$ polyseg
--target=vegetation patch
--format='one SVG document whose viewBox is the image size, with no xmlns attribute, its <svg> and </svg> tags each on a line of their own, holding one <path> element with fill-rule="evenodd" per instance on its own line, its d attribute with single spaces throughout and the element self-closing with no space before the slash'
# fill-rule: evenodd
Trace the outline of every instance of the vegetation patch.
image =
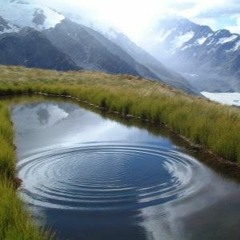
<svg viewBox="0 0 240 240">
<path fill-rule="evenodd" d="M 161 123 L 166 125 L 177 133 L 183 135 L 194 143 L 202 145 L 217 155 L 233 162 L 240 162 L 240 110 L 234 107 L 224 106 L 199 97 L 192 96 L 159 83 L 127 75 L 112 75 L 96 72 L 62 72 L 34 69 L 29 69 L 21 67 L 12 67 L 0 66 L 0 95 L 28 94 L 41 93 L 71 97 L 83 101 L 88 102 L 112 112 L 118 113 L 124 116 L 134 116 L 151 122 L 155 124 Z M 1 127 L 2 131 L 6 127 Z M 5 115 L 9 114 L 6 111 Z"/>
<path fill-rule="evenodd" d="M 15 172 L 16 155 L 15 154 L 15 147 L 13 143 L 14 139 L 13 127 L 11 121 L 9 107 L 7 101 L 1 101 L 0 104 L 0 240 L 33 240 L 51 239 L 51 235 L 38 229 L 32 220 L 29 214 L 25 211 L 24 206 L 20 200 L 17 195 L 16 189 L 19 184 L 19 180 L 16 179 Z"/>
<path fill-rule="evenodd" d="M 240 112 L 237 108 L 221 105 L 199 97 L 192 96 L 159 83 L 127 75 L 112 75 L 96 72 L 60 72 L 47 70 L 31 69 L 20 67 L 0 66 L 0 96 L 4 96 L 20 94 L 45 94 L 73 98 L 77 100 L 90 103 L 104 110 L 120 114 L 125 117 L 132 117 L 147 121 L 155 125 L 164 124 L 175 132 L 185 137 L 194 143 L 202 146 L 220 157 L 235 163 L 240 163 Z M 8 104 L 1 100 L 0 105 L 0 191 L 1 195 L 0 204 L 0 239 L 42 239 L 47 238 L 44 234 L 34 227 L 17 197 L 14 185 L 15 181 L 15 148 L 13 144 L 13 131 Z"/>
</svg>

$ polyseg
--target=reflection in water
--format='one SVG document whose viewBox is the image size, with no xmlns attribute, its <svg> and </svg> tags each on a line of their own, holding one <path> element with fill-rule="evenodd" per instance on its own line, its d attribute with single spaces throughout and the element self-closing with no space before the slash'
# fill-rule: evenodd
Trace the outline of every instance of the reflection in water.
<svg viewBox="0 0 240 240">
<path fill-rule="evenodd" d="M 197 191 L 201 186 L 201 168 L 197 162 L 180 153 L 161 148 L 151 145 L 125 145 L 117 143 L 109 143 L 105 142 L 100 144 L 92 143 L 69 148 L 56 150 L 56 149 L 37 154 L 23 160 L 18 165 L 19 177 L 25 181 L 27 188 L 22 191 L 25 199 L 36 206 L 51 208 L 97 211 L 117 210 L 118 211 L 139 209 L 162 204 L 188 196 Z"/>
<path fill-rule="evenodd" d="M 42 124 L 40 125 L 47 125 L 51 116 L 49 113 L 49 111 L 45 109 L 41 108 L 42 109 L 38 109 L 36 113 L 37 113 L 39 122 Z"/>
<path fill-rule="evenodd" d="M 18 120 L 19 127 L 23 130 L 26 129 L 38 129 L 41 127 L 48 128 L 46 127 L 51 127 L 57 124 L 61 121 L 68 117 L 68 115 L 72 112 L 73 108 L 65 108 L 64 105 L 60 104 L 52 104 L 44 103 L 40 104 L 34 103 L 35 104 L 28 105 L 28 107 L 21 106 L 15 107 L 14 112 L 14 114 L 18 115 L 19 119 Z M 23 114 L 19 114 L 19 116 L 18 113 L 25 113 Z"/>
<path fill-rule="evenodd" d="M 19 177 L 23 179 L 23 185 L 21 191 L 21 196 L 28 204 L 36 218 L 44 220 L 42 224 L 49 226 L 58 233 L 59 239 L 72 239 L 95 240 L 106 239 L 125 240 L 194 239 L 240 239 L 238 210 L 240 210 L 240 205 L 236 199 L 240 197 L 238 184 L 231 182 L 220 177 L 211 170 L 192 157 L 185 154 L 186 150 L 174 145 L 167 137 L 155 136 L 144 130 L 134 127 L 127 127 L 114 121 L 104 119 L 98 115 L 80 108 L 76 104 L 46 103 L 29 104 L 15 107 L 12 114 L 16 129 L 16 141 L 19 156 L 18 171 Z"/>
</svg>

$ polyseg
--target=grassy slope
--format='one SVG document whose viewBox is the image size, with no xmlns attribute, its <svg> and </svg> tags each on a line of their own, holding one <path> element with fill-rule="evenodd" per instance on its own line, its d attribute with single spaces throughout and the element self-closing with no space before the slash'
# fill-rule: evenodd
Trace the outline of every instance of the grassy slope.
<svg viewBox="0 0 240 240">
<path fill-rule="evenodd" d="M 102 73 L 80 72 L 70 72 L 66 73 L 46 70 L 28 69 L 21 67 L 12 67 L 0 66 L 0 95 L 8 95 L 26 93 L 42 92 L 60 95 L 70 95 L 84 101 L 87 101 L 113 112 L 118 112 L 123 115 L 133 115 L 139 118 L 148 120 L 156 124 L 163 123 L 178 133 L 186 137 L 195 143 L 200 144 L 204 146 L 219 156 L 234 162 L 240 162 L 240 110 L 232 107 L 222 106 L 204 99 L 193 97 L 155 82 L 143 80 L 132 76 L 123 76 L 110 75 Z M 0 102 L 0 167 L 1 174 L 0 183 L 0 194 L 4 193 L 0 200 L 0 239 L 18 239 L 15 237 L 25 235 L 19 239 L 40 239 L 41 233 L 27 220 L 23 221 L 22 219 L 29 219 L 23 211 L 22 206 L 17 198 L 13 185 L 15 163 L 15 159 L 13 141 L 13 131 L 7 106 Z"/>
</svg>

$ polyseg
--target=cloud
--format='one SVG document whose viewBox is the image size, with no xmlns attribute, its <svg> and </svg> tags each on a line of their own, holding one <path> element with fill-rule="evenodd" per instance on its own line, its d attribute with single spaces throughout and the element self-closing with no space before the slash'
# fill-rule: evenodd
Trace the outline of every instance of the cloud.
<svg viewBox="0 0 240 240">
<path fill-rule="evenodd" d="M 56 9 L 66 14 L 79 15 L 83 18 L 90 18 L 94 21 L 110 24 L 134 38 L 136 38 L 142 34 L 146 29 L 150 28 L 152 23 L 162 17 L 171 15 L 185 17 L 198 23 L 211 26 L 215 30 L 222 28 L 227 28 L 231 30 L 236 30 L 240 29 L 240 7 L 239 0 L 158 0 L 113 0 L 51 0 L 31 0 L 33 1 L 47 5 Z"/>
<path fill-rule="evenodd" d="M 204 25 L 208 25 L 215 30 L 222 29 L 227 29 L 231 31 L 231 32 L 240 33 L 240 6 L 239 1 L 233 0 L 212 0 L 208 2 L 206 2 L 202 1 L 197 3 L 195 6 L 189 8 L 182 11 L 181 10 L 181 15 L 190 19 L 197 23 Z"/>
</svg>

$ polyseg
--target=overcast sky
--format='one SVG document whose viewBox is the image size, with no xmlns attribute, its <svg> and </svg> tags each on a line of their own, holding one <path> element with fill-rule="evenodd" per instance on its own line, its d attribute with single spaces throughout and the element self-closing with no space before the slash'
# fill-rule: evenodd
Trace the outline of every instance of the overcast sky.
<svg viewBox="0 0 240 240">
<path fill-rule="evenodd" d="M 135 39 L 139 38 L 147 29 L 151 28 L 152 24 L 160 18 L 164 16 L 172 15 L 185 17 L 198 23 L 204 25 L 208 25 L 215 30 L 223 28 L 226 28 L 234 32 L 240 33 L 240 0 L 50 0 L 32 0 L 38 3 L 41 2 L 47 5 L 49 5 L 63 12 L 71 12 L 82 15 L 85 17 L 90 16 L 95 21 L 108 23 L 118 27 L 122 31 L 131 37 Z"/>
</svg>

